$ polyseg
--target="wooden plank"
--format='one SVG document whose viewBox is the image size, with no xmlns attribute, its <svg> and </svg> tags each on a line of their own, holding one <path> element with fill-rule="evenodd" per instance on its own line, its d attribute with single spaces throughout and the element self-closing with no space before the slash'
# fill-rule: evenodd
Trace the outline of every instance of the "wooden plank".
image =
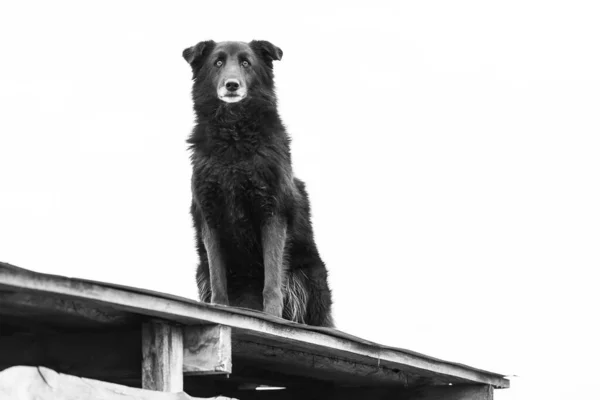
<svg viewBox="0 0 600 400">
<path fill-rule="evenodd" d="M 146 389 L 169 392 L 179 392 L 183 391 L 183 334 L 182 327 L 161 321 L 151 321 L 142 325 L 142 387 Z"/>
<path fill-rule="evenodd" d="M 181 299 L 165 298 L 155 294 L 62 277 L 41 274 L 16 272 L 12 270 L 0 268 L 0 286 L 22 290 L 31 290 L 50 296 L 68 297 L 83 302 L 87 300 L 102 306 L 178 322 L 188 325 L 196 325 L 205 323 L 226 325 L 232 327 L 234 335 L 241 333 L 255 341 L 282 347 L 293 346 L 301 347 L 306 351 L 325 357 L 339 358 L 371 365 L 383 365 L 391 369 L 411 372 L 431 378 L 437 376 L 441 382 L 489 384 L 501 388 L 509 387 L 509 381 L 501 375 L 458 364 L 448 362 L 412 352 L 385 348 L 375 345 L 337 336 L 323 332 L 318 332 L 292 326 L 288 323 L 265 316 L 244 315 L 229 308 L 205 305 Z"/>
<path fill-rule="evenodd" d="M 265 348 L 278 348 L 289 354 L 294 354 L 294 357 L 286 357 L 289 361 L 286 370 L 298 372 L 295 367 L 299 367 L 304 369 L 303 365 L 313 365 L 311 360 L 320 360 L 319 366 L 321 370 L 320 376 L 328 375 L 330 379 L 341 382 L 346 381 L 354 382 L 361 381 L 366 377 L 379 385 L 385 384 L 399 386 L 421 384 L 437 385 L 450 383 L 461 384 L 470 384 L 470 380 L 460 377 L 442 374 L 414 367 L 410 365 L 400 365 L 390 361 L 384 356 L 382 351 L 376 353 L 350 354 L 340 349 L 328 348 L 326 352 L 322 352 L 309 343 L 262 336 L 243 330 L 234 330 L 233 340 L 234 346 L 234 363 L 237 356 L 246 353 L 250 358 L 254 357 L 257 363 L 271 360 L 276 361 L 271 356 L 271 351 L 267 350 L 268 357 L 262 357 L 262 351 L 243 351 L 244 346 L 259 346 Z M 238 343 L 246 343 L 241 346 L 237 346 Z"/>
<path fill-rule="evenodd" d="M 369 386 L 380 385 L 391 385 L 404 387 L 417 382 L 419 377 L 405 373 L 401 371 L 354 362 L 340 358 L 332 358 L 321 356 L 317 354 L 291 350 L 259 343 L 240 340 L 234 340 L 233 344 L 234 352 L 234 361 L 243 360 L 256 363 L 263 369 L 274 371 L 284 371 L 289 374 L 315 379 L 320 381 L 353 386 L 365 385 Z"/>
<path fill-rule="evenodd" d="M 0 398 L 15 400 L 79 400 L 83 399 L 90 400 L 191 400 L 195 399 L 183 393 L 168 393 L 145 390 L 57 373 L 50 369 L 42 367 L 32 367 L 16 366 L 0 372 Z M 218 397 L 219 400 L 227 400 L 223 397 Z"/>
<path fill-rule="evenodd" d="M 0 291 L 0 302 L 2 306 L 1 315 L 8 317 L 27 317 L 32 325 L 37 325 L 41 323 L 50 327 L 59 327 L 63 325 L 68 325 L 70 329 L 80 328 L 84 329 L 132 325 L 140 324 L 140 317 L 107 307 L 98 307 L 88 301 L 79 301 L 63 297 L 51 296 L 34 292 L 12 292 Z"/>
<path fill-rule="evenodd" d="M 231 328 L 223 325 L 197 325 L 183 327 L 184 343 L 184 356 L 183 371 L 187 375 L 228 374 L 232 372 L 232 357 Z"/>
</svg>

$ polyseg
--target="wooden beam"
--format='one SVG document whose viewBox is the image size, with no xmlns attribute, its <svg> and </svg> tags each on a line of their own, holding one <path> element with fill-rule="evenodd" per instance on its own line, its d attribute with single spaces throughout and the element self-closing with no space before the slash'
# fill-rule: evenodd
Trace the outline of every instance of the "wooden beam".
<svg viewBox="0 0 600 400">
<path fill-rule="evenodd" d="M 107 307 L 99 307 L 86 301 L 80 301 L 63 297 L 49 296 L 34 292 L 0 292 L 0 303 L 2 307 L 1 313 L 3 317 L 26 318 L 32 326 L 43 324 L 49 327 L 64 325 L 68 325 L 71 330 L 79 328 L 86 329 L 140 324 L 141 318 L 128 313 Z"/>
<path fill-rule="evenodd" d="M 184 341 L 183 370 L 186 375 L 228 374 L 232 372 L 232 357 L 231 328 L 221 325 L 198 325 L 196 326 L 187 326 L 183 328 Z"/>
<path fill-rule="evenodd" d="M 145 390 L 57 373 L 50 369 L 42 367 L 32 367 L 16 366 L 0 372 L 0 399 L 23 400 L 75 400 L 79 399 L 94 400 L 191 400 L 195 399 L 183 393 L 168 393 Z M 226 400 L 222 396 L 217 399 Z"/>
<path fill-rule="evenodd" d="M 169 392 L 179 392 L 183 391 L 183 332 L 181 326 L 177 326 L 163 321 L 151 321 L 142 325 L 142 387 L 146 389 Z"/>
<path fill-rule="evenodd" d="M 244 361 L 248 363 L 254 363 L 262 369 L 285 372 L 290 375 L 301 376 L 327 382 L 357 386 L 358 385 L 390 385 L 404 387 L 417 381 L 418 377 L 396 370 L 381 366 L 364 364 L 341 358 L 329 358 L 310 352 L 297 351 L 248 341 L 234 339 L 233 344 L 234 361 Z"/>
</svg>

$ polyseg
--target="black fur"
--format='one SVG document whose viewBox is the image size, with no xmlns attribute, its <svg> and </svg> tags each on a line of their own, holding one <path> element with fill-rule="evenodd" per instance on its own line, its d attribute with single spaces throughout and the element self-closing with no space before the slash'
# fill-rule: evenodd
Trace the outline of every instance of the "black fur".
<svg viewBox="0 0 600 400">
<path fill-rule="evenodd" d="M 193 170 L 192 187 L 193 197 L 191 211 L 197 235 L 197 249 L 200 261 L 196 272 L 201 301 L 211 301 L 211 281 L 204 229 L 216 233 L 217 248 L 225 266 L 228 301 L 230 305 L 263 310 L 265 282 L 264 238 L 260 235 L 268 221 L 281 220 L 286 226 L 285 246 L 282 267 L 283 317 L 316 326 L 333 326 L 331 311 L 331 294 L 327 280 L 327 271 L 315 245 L 310 218 L 309 200 L 303 182 L 294 177 L 292 172 L 289 137 L 278 113 L 273 78 L 273 61 L 282 59 L 282 50 L 265 41 L 216 43 L 208 40 L 185 50 L 182 54 L 192 67 L 194 83 L 192 93 L 197 123 L 189 138 Z M 217 87 L 222 69 L 216 66 L 215 57 L 219 52 L 228 54 L 226 63 L 233 63 L 248 52 L 251 65 L 240 70 L 248 93 L 244 99 L 235 103 L 226 103 L 217 96 Z"/>
</svg>

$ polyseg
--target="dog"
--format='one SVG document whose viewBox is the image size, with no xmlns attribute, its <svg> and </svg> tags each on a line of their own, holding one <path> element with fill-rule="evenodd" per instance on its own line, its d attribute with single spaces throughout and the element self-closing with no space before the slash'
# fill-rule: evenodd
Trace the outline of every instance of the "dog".
<svg viewBox="0 0 600 400">
<path fill-rule="evenodd" d="M 282 59 L 283 50 L 267 41 L 256 40 L 249 42 L 217 42 L 209 40 L 183 50 L 183 57 L 190 64 L 193 74 L 192 99 L 197 122 L 188 139 L 193 170 L 191 213 L 196 233 L 196 244 L 199 260 L 196 276 L 200 301 L 255 309 L 296 322 L 316 326 L 333 327 L 331 292 L 328 283 L 328 273 L 315 245 L 310 217 L 309 199 L 303 182 L 294 177 L 291 164 L 290 139 L 277 111 L 277 101 L 274 86 L 273 62 Z"/>
</svg>

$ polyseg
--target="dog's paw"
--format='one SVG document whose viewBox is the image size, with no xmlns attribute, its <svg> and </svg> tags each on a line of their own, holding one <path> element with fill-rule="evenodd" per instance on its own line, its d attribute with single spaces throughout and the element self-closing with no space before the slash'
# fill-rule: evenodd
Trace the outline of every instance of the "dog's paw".
<svg viewBox="0 0 600 400">
<path fill-rule="evenodd" d="M 263 311 L 266 313 L 280 318 L 282 317 L 283 309 L 283 302 L 275 301 L 266 301 L 264 302 Z"/>
<path fill-rule="evenodd" d="M 265 307 L 264 310 L 265 313 L 281 318 L 282 318 L 282 307 Z"/>
<path fill-rule="evenodd" d="M 210 303 L 213 304 L 223 305 L 228 306 L 229 304 L 228 297 L 226 296 L 211 296 L 211 300 Z"/>
</svg>

